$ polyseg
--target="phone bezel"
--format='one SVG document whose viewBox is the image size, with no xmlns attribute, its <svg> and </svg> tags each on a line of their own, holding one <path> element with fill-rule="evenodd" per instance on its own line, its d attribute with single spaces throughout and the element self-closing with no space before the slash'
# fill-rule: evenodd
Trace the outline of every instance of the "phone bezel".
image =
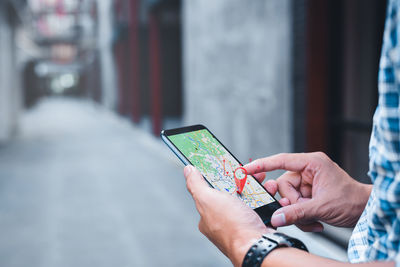
<svg viewBox="0 0 400 267">
<path fill-rule="evenodd" d="M 184 127 L 165 130 L 161 131 L 160 135 L 162 139 L 166 144 L 183 163 L 185 166 L 190 164 L 193 165 L 186 157 L 172 142 L 168 137 L 168 136 L 190 132 L 194 131 L 203 130 L 207 130 L 227 151 L 238 163 L 243 165 L 227 148 L 208 128 L 200 124 L 196 124 L 198 125 L 193 125 Z M 275 211 L 281 207 L 278 201 L 271 194 L 271 196 L 275 201 L 266 205 L 253 209 L 260 217 L 266 225 L 270 225 L 270 220 L 272 215 Z M 269 194 L 265 188 L 255 177 L 250 175 L 265 191 Z M 213 188 L 214 188 L 204 176 L 203 177 L 206 182 Z"/>
</svg>

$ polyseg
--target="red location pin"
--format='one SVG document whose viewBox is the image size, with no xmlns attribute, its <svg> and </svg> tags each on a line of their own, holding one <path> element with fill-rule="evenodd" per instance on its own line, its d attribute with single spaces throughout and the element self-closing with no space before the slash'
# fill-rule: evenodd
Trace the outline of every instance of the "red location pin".
<svg viewBox="0 0 400 267">
<path fill-rule="evenodd" d="M 237 188 L 237 193 L 240 194 L 241 194 L 243 190 L 246 183 L 247 177 L 247 173 L 246 169 L 242 167 L 238 167 L 234 172 L 234 178 Z"/>
</svg>

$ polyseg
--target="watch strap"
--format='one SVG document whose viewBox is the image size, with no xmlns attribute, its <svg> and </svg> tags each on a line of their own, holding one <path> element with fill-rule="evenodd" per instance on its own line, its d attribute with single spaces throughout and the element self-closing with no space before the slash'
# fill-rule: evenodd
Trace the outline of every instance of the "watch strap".
<svg viewBox="0 0 400 267">
<path fill-rule="evenodd" d="M 255 244 L 253 244 L 246 254 L 242 264 L 242 267 L 260 267 L 264 259 L 271 251 L 277 247 L 278 247 L 278 243 L 275 242 L 270 240 L 263 236 L 262 238 L 258 240 Z"/>
<path fill-rule="evenodd" d="M 300 249 L 305 251 L 308 252 L 308 250 L 304 243 L 298 239 L 294 238 L 291 237 L 279 232 L 275 232 L 273 235 L 282 237 L 287 240 L 290 244 L 289 247 L 292 247 Z"/>
<path fill-rule="evenodd" d="M 241 267 L 260 267 L 265 257 L 273 250 L 278 247 L 292 247 L 300 249 L 308 252 L 307 248 L 304 243 L 299 240 L 295 238 L 290 237 L 282 233 L 276 232 L 272 234 L 265 234 L 250 248 L 245 256 L 244 260 Z"/>
</svg>

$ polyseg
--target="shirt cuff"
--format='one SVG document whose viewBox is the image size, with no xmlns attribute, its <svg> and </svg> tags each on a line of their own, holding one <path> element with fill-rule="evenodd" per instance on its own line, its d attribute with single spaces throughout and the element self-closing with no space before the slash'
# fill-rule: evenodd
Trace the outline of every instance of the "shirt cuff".
<svg viewBox="0 0 400 267">
<path fill-rule="evenodd" d="M 399 254 L 395 257 L 394 261 L 395 259 L 395 267 L 400 267 L 400 254 Z"/>
</svg>

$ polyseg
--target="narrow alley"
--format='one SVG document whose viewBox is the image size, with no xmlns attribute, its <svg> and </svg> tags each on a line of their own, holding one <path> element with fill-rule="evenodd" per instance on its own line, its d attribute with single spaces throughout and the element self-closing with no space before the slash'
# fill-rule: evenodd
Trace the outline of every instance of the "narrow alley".
<svg viewBox="0 0 400 267">
<path fill-rule="evenodd" d="M 38 106 L 24 115 L 18 137 L 0 149 L 0 210 L 1 216 L 0 266 L 167 266 L 229 266 L 229 262 L 197 229 L 198 216 L 191 198 L 186 190 L 181 166 L 159 140 L 136 128 L 127 121 L 93 103 L 82 100 L 56 98 L 42 100 Z"/>
</svg>

